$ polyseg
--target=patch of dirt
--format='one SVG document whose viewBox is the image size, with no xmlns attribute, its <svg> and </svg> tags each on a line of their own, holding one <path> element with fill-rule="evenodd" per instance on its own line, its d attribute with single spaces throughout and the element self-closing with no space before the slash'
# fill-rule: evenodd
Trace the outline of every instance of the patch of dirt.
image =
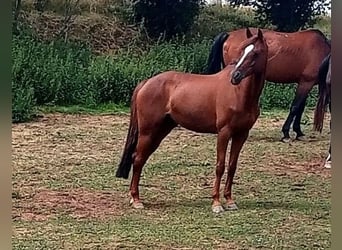
<svg viewBox="0 0 342 250">
<path fill-rule="evenodd" d="M 16 200 L 13 205 L 13 220 L 36 221 L 44 221 L 59 214 L 67 214 L 77 219 L 88 218 L 92 218 L 103 219 L 109 216 L 117 216 L 122 214 L 123 209 L 119 208 L 122 205 L 121 200 L 127 200 L 123 198 L 121 193 L 115 192 L 94 192 L 84 189 L 77 189 L 73 190 L 61 191 L 42 190 L 33 195 L 33 197 L 23 197 L 23 199 Z"/>
</svg>

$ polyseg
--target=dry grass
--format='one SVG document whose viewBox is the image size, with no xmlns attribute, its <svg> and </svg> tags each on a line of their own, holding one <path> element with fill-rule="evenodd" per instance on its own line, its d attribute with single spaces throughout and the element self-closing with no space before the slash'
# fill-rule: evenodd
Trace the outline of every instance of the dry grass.
<svg viewBox="0 0 342 250">
<path fill-rule="evenodd" d="M 44 6 L 44 10 L 49 11 L 53 11 L 63 13 L 66 5 L 70 4 L 72 6 L 76 6 L 77 10 L 83 12 L 103 14 L 107 14 L 109 8 L 113 6 L 117 6 L 125 2 L 124 0 L 46 0 Z M 31 10 L 35 9 L 34 4 L 35 0 L 26 0 L 22 2 L 23 9 L 27 10 Z"/>
<path fill-rule="evenodd" d="M 50 114 L 35 122 L 13 125 L 13 243 L 15 249 L 86 249 L 90 248 L 111 249 L 123 248 L 128 249 L 252 249 L 256 248 L 269 249 L 277 248 L 296 249 L 324 249 L 330 247 L 330 202 L 331 172 L 321 167 L 329 144 L 328 123 L 321 136 L 311 132 L 311 124 L 303 125 L 310 141 L 286 144 L 279 142 L 281 125 L 287 113 L 266 113 L 259 119 L 242 151 L 233 191 L 240 210 L 214 216 L 210 209 L 210 196 L 214 175 L 215 149 L 215 136 L 199 134 L 176 128 L 164 141 L 145 167 L 141 183 L 141 196 L 147 208 L 141 212 L 129 209 L 127 192 L 129 182 L 113 177 L 120 157 L 128 126 L 128 115 L 74 115 Z"/>
<path fill-rule="evenodd" d="M 96 14 L 82 15 L 75 15 L 73 21 L 68 24 L 68 29 L 66 33 L 67 34 L 60 38 L 61 31 L 65 26 L 65 17 L 52 13 L 23 12 L 22 14 L 24 22 L 37 34 L 39 38 L 46 41 L 50 41 L 58 38 L 67 39 L 70 41 L 80 41 L 89 45 L 92 50 L 95 54 L 115 54 L 118 50 L 131 48 L 134 43 L 138 42 L 140 36 L 138 30 L 135 26 L 122 23 L 121 21 L 116 18 Z"/>
</svg>

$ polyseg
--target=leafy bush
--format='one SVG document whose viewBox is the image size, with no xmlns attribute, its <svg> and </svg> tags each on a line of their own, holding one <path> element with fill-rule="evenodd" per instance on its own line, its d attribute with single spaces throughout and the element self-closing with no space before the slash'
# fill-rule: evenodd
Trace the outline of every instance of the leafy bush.
<svg viewBox="0 0 342 250">
<path fill-rule="evenodd" d="M 169 70 L 174 70 L 199 73 L 204 71 L 205 66 L 210 43 L 208 40 L 194 43 L 183 43 L 179 40 L 155 45 L 148 51 L 140 55 L 136 55 L 129 52 L 123 52 L 113 57 L 95 57 L 89 68 L 88 80 L 89 85 L 93 84 L 97 94 L 96 101 L 100 103 L 111 101 L 111 102 L 128 104 L 130 100 L 131 94 L 138 83 L 143 80 L 161 72 Z"/>
<path fill-rule="evenodd" d="M 12 83 L 12 121 L 15 122 L 22 122 L 31 120 L 35 114 L 36 104 L 34 97 L 34 91 L 33 87 L 27 84 L 23 85 L 18 85 L 18 83 L 14 80 Z"/>
<path fill-rule="evenodd" d="M 171 1 L 149 0 L 139 0 L 134 2 L 133 8 L 135 19 L 137 23 L 142 23 L 151 37 L 157 38 L 163 35 L 168 39 L 171 38 L 177 34 L 183 34 L 190 30 L 195 18 L 198 14 L 202 0 L 175 0 Z"/>
<path fill-rule="evenodd" d="M 197 20 L 195 21 L 194 26 L 192 30 L 192 34 L 196 35 L 200 38 L 204 37 L 213 38 L 218 34 L 224 31 L 232 31 L 236 29 L 248 27 L 261 27 L 261 25 L 254 19 L 255 13 L 252 9 L 237 9 L 227 5 L 223 6 L 213 5 L 202 9 Z"/>
<path fill-rule="evenodd" d="M 49 103 L 56 104 L 67 104 L 86 103 L 88 92 L 86 84 L 83 77 L 86 76 L 86 72 L 91 56 L 90 50 L 79 45 L 73 44 L 67 44 L 60 42 L 43 43 L 30 36 L 23 37 L 13 37 L 13 55 L 14 61 L 17 65 L 18 69 L 24 73 L 19 75 L 14 79 L 18 85 L 28 85 L 34 87 L 34 95 L 38 104 L 45 104 Z"/>
<path fill-rule="evenodd" d="M 44 105 L 48 104 L 59 105 L 77 105 L 94 106 L 106 103 L 129 104 L 132 92 L 137 84 L 143 80 L 164 71 L 173 70 L 187 72 L 200 73 L 204 72 L 211 42 L 208 38 L 200 41 L 190 41 L 180 38 L 154 45 L 149 50 L 139 54 L 133 51 L 122 51 L 114 56 L 93 56 L 86 47 L 73 44 L 66 44 L 58 42 L 50 43 L 42 43 L 27 35 L 26 37 L 14 37 L 12 50 L 13 56 L 12 108 L 13 114 L 12 118 L 15 122 L 29 120 L 35 112 L 35 105 Z M 294 97 L 295 84 L 287 85 L 268 83 L 261 97 L 262 109 L 281 108 L 288 109 Z M 317 91 L 311 94 L 307 105 L 313 106 L 316 99 Z"/>
<path fill-rule="evenodd" d="M 77 104 L 94 106 L 101 103 L 111 102 L 128 104 L 134 87 L 142 80 L 163 71 L 170 70 L 176 70 L 200 73 L 204 70 L 210 42 L 206 40 L 199 42 L 185 43 L 180 39 L 155 45 L 148 51 L 138 55 L 129 51 L 122 52 L 115 56 L 93 56 L 88 49 L 82 46 L 57 42 L 47 43 L 40 42 L 30 36 L 14 37 L 12 53 L 14 62 L 12 70 L 13 74 L 13 110 L 20 110 L 27 109 L 28 118 L 33 111 L 25 103 L 30 106 L 47 104 L 60 105 L 66 105 Z M 28 119 L 23 115 L 16 115 L 18 121 Z"/>
<path fill-rule="evenodd" d="M 280 109 L 289 109 L 293 100 L 295 96 L 295 92 L 296 84 L 283 84 L 277 83 L 267 82 L 261 96 L 261 105 L 263 109 L 271 109 L 275 108 Z M 313 108 L 316 104 L 318 92 L 315 86 L 310 93 L 307 100 L 306 105 Z"/>
<path fill-rule="evenodd" d="M 26 54 L 27 51 L 25 51 L 15 46 L 17 40 L 14 37 L 14 46 L 12 46 L 12 55 L 14 59 L 12 66 L 12 121 L 14 122 L 27 121 L 31 119 L 35 111 L 36 101 L 34 97 L 34 89 L 30 81 L 31 77 L 29 73 L 29 69 L 31 65 L 30 61 Z"/>
<path fill-rule="evenodd" d="M 260 23 L 265 25 L 272 23 L 278 31 L 282 31 L 286 32 L 297 31 L 300 29 L 311 27 L 316 23 L 316 17 L 326 13 L 327 11 L 331 9 L 331 0 L 290 0 L 286 1 L 278 0 L 261 0 L 257 1 L 253 0 L 225 0 L 232 6 L 253 6 L 256 11 L 255 19 Z M 291 16 L 291 18 L 287 17 Z"/>
<path fill-rule="evenodd" d="M 299 0 L 301 1 L 295 0 L 282 1 L 280 0 L 263 0 L 261 1 L 255 1 L 253 4 L 256 8 L 257 13 L 256 18 L 262 23 L 271 23 L 276 26 L 278 31 L 290 32 L 297 31 L 300 29 L 304 29 L 313 26 L 314 22 L 314 17 L 321 14 L 325 12 L 324 9 L 331 5 L 330 0 Z M 291 16 L 291 18 L 287 17 Z"/>
</svg>

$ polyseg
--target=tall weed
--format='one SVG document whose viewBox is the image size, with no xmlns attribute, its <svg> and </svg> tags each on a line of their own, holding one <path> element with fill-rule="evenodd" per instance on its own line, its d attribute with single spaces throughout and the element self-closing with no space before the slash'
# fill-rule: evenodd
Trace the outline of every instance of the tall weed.
<svg viewBox="0 0 342 250">
<path fill-rule="evenodd" d="M 12 50 L 13 58 L 12 72 L 13 76 L 12 85 L 13 94 L 12 99 L 13 121 L 25 121 L 30 119 L 34 113 L 35 105 L 79 105 L 94 106 L 108 102 L 128 105 L 135 86 L 141 81 L 161 72 L 172 70 L 196 73 L 201 73 L 205 71 L 211 41 L 207 39 L 190 41 L 180 38 L 167 42 L 157 43 L 147 51 L 138 54 L 133 51 L 122 51 L 114 56 L 96 56 L 91 54 L 90 50 L 81 45 L 56 42 L 45 43 L 37 41 L 32 37 L 14 37 Z M 279 108 L 289 108 L 294 96 L 295 84 L 285 85 L 268 83 L 263 92 L 261 99 L 262 108 L 266 109 Z M 309 107 L 315 104 L 317 91 L 312 93 L 308 101 Z"/>
</svg>

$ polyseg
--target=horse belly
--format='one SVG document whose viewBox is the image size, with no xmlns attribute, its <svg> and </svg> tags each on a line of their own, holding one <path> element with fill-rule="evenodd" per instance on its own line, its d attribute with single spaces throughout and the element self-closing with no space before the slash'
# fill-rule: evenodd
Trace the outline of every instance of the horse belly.
<svg viewBox="0 0 342 250">
<path fill-rule="evenodd" d="M 217 133 L 216 122 L 216 114 L 215 109 L 210 109 L 208 103 L 197 103 L 190 100 L 186 98 L 181 98 L 182 102 L 180 101 L 175 101 L 171 102 L 170 114 L 173 120 L 181 126 L 187 129 L 195 132 L 204 133 Z"/>
<path fill-rule="evenodd" d="M 180 126 L 189 130 L 200 133 L 209 133 L 216 134 L 217 132 L 216 124 L 213 124 L 204 120 L 199 120 L 194 122 L 194 120 L 189 117 L 189 119 L 185 120 L 183 119 L 177 122 Z"/>
<path fill-rule="evenodd" d="M 282 60 L 275 60 L 272 62 L 268 62 L 266 70 L 266 80 L 271 82 L 278 83 L 291 83 L 298 82 L 298 81 L 303 73 L 303 67 L 297 63 L 294 62 L 293 59 L 287 58 L 282 58 Z"/>
</svg>

